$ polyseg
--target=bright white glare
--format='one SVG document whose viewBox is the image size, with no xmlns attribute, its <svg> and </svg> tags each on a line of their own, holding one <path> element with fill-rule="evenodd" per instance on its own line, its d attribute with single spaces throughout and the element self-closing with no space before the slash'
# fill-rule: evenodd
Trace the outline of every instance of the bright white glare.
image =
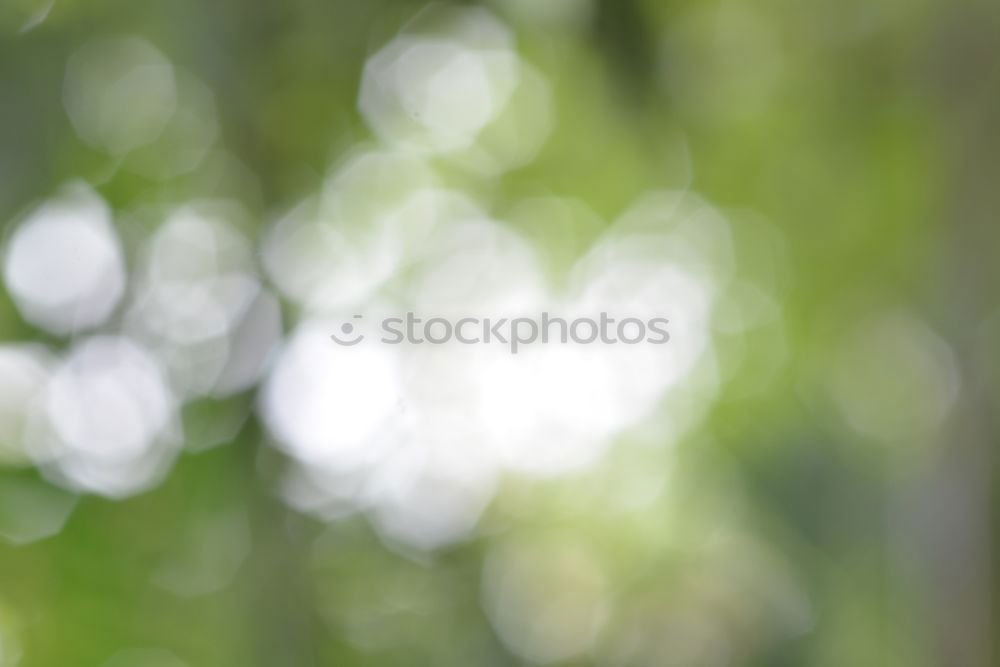
<svg viewBox="0 0 1000 667">
<path fill-rule="evenodd" d="M 531 346 L 515 357 L 501 353 L 477 371 L 483 387 L 477 414 L 484 424 L 481 436 L 508 469 L 543 475 L 559 475 L 596 463 L 615 436 L 651 413 L 668 390 L 689 376 L 703 356 L 708 343 L 713 288 L 672 259 L 674 241 L 663 233 L 638 236 L 628 224 L 612 228 L 580 261 L 572 276 L 570 292 L 559 299 L 550 296 L 546 309 L 570 323 L 576 317 L 598 319 L 601 312 L 619 320 L 627 316 L 647 322 L 655 318 L 666 318 L 671 338 L 667 345 L 608 345 L 604 344 Z M 521 278 L 529 273 L 522 269 L 509 272 Z M 467 268 L 467 283 L 477 269 Z"/>
<path fill-rule="evenodd" d="M 263 393 L 262 412 L 272 433 L 303 467 L 286 483 L 285 496 L 296 506 L 330 518 L 358 510 L 368 512 L 381 535 L 391 542 L 426 550 L 459 540 L 473 530 L 503 471 L 550 477 L 576 472 L 598 463 L 618 435 L 643 423 L 677 385 L 689 378 L 709 352 L 709 326 L 718 287 L 728 273 L 724 222 L 699 208 L 666 198 L 653 220 L 676 217 L 668 227 L 656 222 L 642 232 L 632 224 L 614 225 L 580 261 L 561 293 L 548 283 L 535 249 L 514 230 L 487 219 L 473 207 L 450 219 L 440 220 L 405 252 L 406 278 L 392 294 L 396 300 L 362 310 L 366 341 L 357 347 L 341 347 L 328 338 L 354 319 L 343 310 L 338 318 L 307 320 L 279 356 Z M 527 345 L 514 356 L 505 345 L 385 345 L 378 324 L 386 312 L 398 315 L 409 311 L 428 317 L 538 318 L 543 311 L 570 321 L 577 317 L 666 318 L 671 339 L 667 345 L 626 345 L 559 343 Z M 690 415 L 702 414 L 696 403 L 707 400 L 708 391 L 685 392 L 681 407 Z M 658 430 L 658 443 L 675 437 L 690 421 L 676 420 Z"/>
<path fill-rule="evenodd" d="M 71 56 L 67 64 L 63 93 L 66 110 L 78 134 L 91 145 L 102 148 L 115 155 L 121 155 L 156 140 L 167 126 L 177 106 L 177 87 L 173 68 L 169 60 L 157 49 L 139 36 L 90 41 Z"/>
<path fill-rule="evenodd" d="M 474 347 L 458 349 L 448 347 L 422 346 L 402 350 L 398 358 L 403 384 L 403 396 L 393 426 L 395 444 L 373 468 L 358 496 L 360 502 L 371 509 L 376 528 L 391 542 L 426 549 L 459 541 L 472 531 L 481 513 L 492 497 L 500 467 L 483 445 L 482 424 L 475 411 L 476 399 L 482 389 L 477 373 L 484 350 Z"/>
<path fill-rule="evenodd" d="M 417 311 L 442 316 L 465 316 L 477 314 L 483 317 L 501 318 L 540 312 L 548 297 L 548 287 L 535 250 L 518 233 L 481 216 L 461 219 L 439 227 L 431 238 L 425 255 L 416 262 L 414 273 L 407 282 L 408 299 Z"/>
<path fill-rule="evenodd" d="M 505 28 L 489 13 L 481 9 L 468 9 L 457 13 L 446 30 L 421 34 L 402 34 L 369 59 L 364 71 L 359 106 L 368 121 L 383 140 L 391 144 L 435 152 L 449 152 L 469 147 L 483 129 L 500 114 L 518 83 L 519 75 L 519 59 L 511 49 L 511 39 Z"/>
<path fill-rule="evenodd" d="M 506 467 L 512 470 L 543 475 L 555 475 L 569 472 L 594 463 L 604 451 L 620 422 L 616 413 L 611 361 L 602 351 L 582 347 L 559 346 L 546 349 L 529 349 L 515 357 L 505 353 L 499 354 L 482 371 L 482 399 L 477 413 L 482 421 L 480 437 Z"/>
<path fill-rule="evenodd" d="M 125 272 L 121 249 L 108 208 L 98 195 L 85 186 L 77 185 L 58 198 L 47 202 L 32 212 L 16 229 L 6 251 L 4 266 L 4 279 L 15 302 L 26 320 L 52 333 L 63 335 L 99 325 L 110 315 L 121 298 L 125 283 Z"/>
<path fill-rule="evenodd" d="M 156 479 L 176 447 L 176 433 L 172 432 L 176 406 L 160 367 L 150 354 L 126 338 L 106 336 L 88 339 L 77 344 L 52 377 L 47 394 L 47 413 L 55 434 L 53 469 L 55 476 L 75 488 L 115 497 L 129 495 L 145 488 Z"/>
<path fill-rule="evenodd" d="M 668 319 L 669 343 L 662 345 L 615 346 L 604 351 L 615 370 L 611 379 L 617 408 L 627 421 L 638 417 L 666 389 L 676 385 L 690 374 L 700 361 L 709 343 L 709 328 L 715 291 L 679 266 L 642 260 L 632 262 L 622 255 L 601 265 L 599 270 L 588 275 L 576 307 L 582 312 L 605 312 L 618 315 L 618 320 L 628 317 L 648 322 L 656 318 Z"/>
<path fill-rule="evenodd" d="M 385 536 L 394 541 L 423 549 L 430 549 L 459 540 L 471 532 L 494 492 L 495 466 L 475 449 L 470 439 L 477 434 L 469 425 L 438 419 L 422 426 L 408 438 L 376 469 L 364 491 L 364 500 L 372 504 L 376 528 Z"/>
<path fill-rule="evenodd" d="M 503 643 L 512 651 L 533 664 L 544 664 L 566 660 L 590 651 L 608 615 L 606 598 L 610 591 L 603 569 L 588 552 L 581 548 L 567 544 L 550 543 L 501 544 L 493 548 L 487 557 L 483 573 L 483 593 L 485 610 Z"/>
<path fill-rule="evenodd" d="M 261 398 L 265 421 L 284 447 L 294 456 L 305 462 L 338 470 L 358 468 L 377 456 L 394 414 L 399 408 L 399 378 L 390 347 L 366 343 L 351 347 L 340 347 L 331 340 L 330 334 L 340 331 L 341 321 L 308 320 L 299 326 L 276 358 L 273 372 L 264 386 Z"/>
<path fill-rule="evenodd" d="M 44 409 L 44 394 L 54 361 L 52 354 L 42 346 L 8 344 L 0 346 L 0 463 L 20 463 L 28 458 L 28 432 L 31 423 L 39 418 Z"/>
<path fill-rule="evenodd" d="M 377 529 L 387 541 L 427 550 L 462 539 L 472 530 L 492 494 L 498 466 L 483 448 L 481 426 L 473 413 L 476 379 L 466 364 L 470 357 L 436 348 L 410 352 L 380 345 L 339 348 L 328 339 L 335 321 L 318 326 L 314 340 L 316 348 L 299 347 L 302 338 L 298 334 L 289 346 L 297 351 L 282 355 L 265 390 L 265 418 L 274 433 L 305 467 L 286 486 L 285 495 L 293 505 L 331 518 L 358 510 L 368 510 Z"/>
<path fill-rule="evenodd" d="M 690 374 L 706 349 L 710 294 L 677 268 L 648 265 L 641 269 L 625 263 L 604 265 L 604 272 L 591 275 L 577 298 L 551 310 L 570 322 L 577 316 L 598 319 L 601 312 L 621 318 L 623 314 L 646 321 L 660 316 L 670 320 L 671 341 L 665 345 L 607 345 L 597 341 L 589 345 L 565 344 L 527 346 L 516 357 L 501 351 L 481 367 L 472 367 L 481 383 L 480 402 L 476 407 L 482 430 L 479 436 L 508 469 L 546 476 L 564 474 L 596 463 L 617 434 L 649 415 L 667 391 Z M 552 327 L 553 336 L 559 336 L 559 327 Z M 613 280 L 615 289 L 609 289 L 608 282 Z"/>
</svg>

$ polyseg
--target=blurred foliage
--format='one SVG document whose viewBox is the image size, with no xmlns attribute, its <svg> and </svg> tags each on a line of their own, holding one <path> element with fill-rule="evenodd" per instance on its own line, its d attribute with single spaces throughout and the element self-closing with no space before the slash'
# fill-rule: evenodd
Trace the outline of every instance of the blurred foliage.
<svg viewBox="0 0 1000 667">
<path fill-rule="evenodd" d="M 501 665 L 551 661 L 569 665 L 995 665 L 992 560 L 998 354 L 997 131 L 999 6 L 986 2 L 887 1 L 718 3 L 648 0 L 496 0 L 485 4 L 514 32 L 518 54 L 548 80 L 553 102 L 552 132 L 534 160 L 502 173 L 484 174 L 441 159 L 436 165 L 448 180 L 537 241 L 557 273 L 570 265 L 607 224 L 649 190 L 690 189 L 722 209 L 729 220 L 737 269 L 746 281 L 772 286 L 782 316 L 754 329 L 712 334 L 721 386 L 702 420 L 670 448 L 649 447 L 642 433 L 628 434 L 599 466 L 554 481 L 508 476 L 470 539 L 429 553 L 385 543 L 361 514 L 326 523 L 287 506 L 277 491 L 287 462 L 249 411 L 254 391 L 185 406 L 185 449 L 159 486 L 119 500 L 63 492 L 30 466 L 7 466 L 0 481 L 0 666 Z M 20 218 L 65 183 L 82 178 L 108 202 L 130 253 L 154 232 L 156 208 L 199 198 L 230 198 L 242 204 L 252 236 L 321 187 L 332 164 L 373 135 L 357 107 L 364 63 L 424 6 L 412 0 L 216 1 L 6 0 L 0 11 L 0 213 L 7 237 Z M 133 156 L 112 156 L 79 138 L 62 100 L 67 62 L 87 41 L 117 35 L 139 35 L 212 93 L 220 134 L 196 168 L 169 177 L 149 176 Z M 8 294 L 1 294 L 0 338 L 65 348 L 68 343 L 25 322 Z M 568 226 L 537 229 L 523 202 L 550 195 L 578 203 Z M 944 371 L 926 359 L 939 344 L 958 380 L 957 399 L 938 419 L 928 421 Z M 600 621 L 601 632 L 582 652 L 559 653 L 581 627 Z M 509 604 L 532 619 L 527 630 L 495 610 Z M 650 472 L 650 501 L 638 471 Z M 170 146 L 156 144 L 151 162 Z"/>
</svg>

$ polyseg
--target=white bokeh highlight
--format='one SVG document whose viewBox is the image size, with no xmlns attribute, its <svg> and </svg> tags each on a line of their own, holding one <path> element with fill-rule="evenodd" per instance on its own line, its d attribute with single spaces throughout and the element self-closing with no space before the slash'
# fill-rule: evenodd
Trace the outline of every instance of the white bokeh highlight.
<svg viewBox="0 0 1000 667">
<path fill-rule="evenodd" d="M 251 246 L 246 234 L 231 220 L 240 218 L 240 208 L 228 202 L 206 201 L 190 203 L 169 212 L 141 253 L 140 266 L 126 318 L 127 330 L 151 348 L 165 365 L 173 388 L 184 396 L 225 395 L 249 388 L 259 376 L 271 350 L 277 346 L 281 333 L 280 313 L 276 303 L 259 282 Z"/>
<path fill-rule="evenodd" d="M 390 143 L 437 152 L 445 152 L 468 147 L 479 132 L 498 114 L 517 82 L 516 56 L 510 49 L 511 38 L 504 27 L 485 11 L 473 10 L 460 31 L 436 35 L 402 34 L 373 56 L 366 64 L 359 103 L 362 112 L 382 138 Z M 490 39 L 483 41 L 484 32 Z"/>
<path fill-rule="evenodd" d="M 598 464 L 620 435 L 643 424 L 710 356 L 710 323 L 718 291 L 731 271 L 725 221 L 695 197 L 666 195 L 645 200 L 595 242 L 570 273 L 568 282 L 558 289 L 548 280 L 535 247 L 510 227 L 488 218 L 474 206 L 451 207 L 463 214 L 441 218 L 400 247 L 406 280 L 385 279 L 394 287 L 355 305 L 360 311 L 327 309 L 324 316 L 307 315 L 277 359 L 263 390 L 260 408 L 272 435 L 297 463 L 282 492 L 291 504 L 329 519 L 362 510 L 389 543 L 429 550 L 470 536 L 504 474 L 550 479 L 580 472 Z M 539 343 L 525 346 L 514 356 L 506 344 L 384 344 L 381 318 L 407 312 L 427 317 L 538 318 L 544 311 L 562 319 L 611 317 L 669 320 L 669 344 Z M 367 338 L 355 347 L 339 346 L 330 339 L 346 322 Z M 657 424 L 659 441 L 670 444 L 693 420 Z M 682 408 L 690 415 L 701 414 L 691 403 L 709 399 L 713 384 L 700 394 L 685 394 Z M 307 308 L 316 303 L 303 292 Z"/>
<path fill-rule="evenodd" d="M 166 383 L 161 367 L 152 355 L 129 339 L 115 336 L 100 336 L 78 342 L 55 372 L 47 388 L 46 408 L 52 434 L 44 451 L 44 469 L 54 479 L 75 489 L 116 497 L 133 494 L 155 483 L 170 462 L 179 443 L 175 420 L 176 402 Z"/>
<path fill-rule="evenodd" d="M 383 144 L 399 149 L 430 154 L 446 154 L 477 170 L 492 173 L 531 161 L 551 129 L 551 95 L 543 76 L 518 56 L 511 33 L 489 12 L 480 8 L 450 9 L 432 8 L 419 15 L 395 38 L 366 61 L 358 107 Z"/>
<path fill-rule="evenodd" d="M 121 247 L 108 207 L 94 191 L 82 185 L 73 185 L 62 195 L 46 202 L 29 214 L 16 228 L 7 246 L 4 258 L 4 281 L 24 319 L 53 334 L 64 335 L 100 325 L 109 317 L 123 295 L 126 277 Z"/>
</svg>

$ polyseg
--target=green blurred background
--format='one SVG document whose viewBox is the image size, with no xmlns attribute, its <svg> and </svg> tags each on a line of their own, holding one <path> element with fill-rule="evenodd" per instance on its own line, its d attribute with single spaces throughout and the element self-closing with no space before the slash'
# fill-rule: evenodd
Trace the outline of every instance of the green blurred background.
<svg viewBox="0 0 1000 667">
<path fill-rule="evenodd" d="M 0 666 L 421 665 L 995 665 L 994 449 L 998 442 L 1000 166 L 1000 6 L 986 1 L 711 2 L 652 0 L 507 0 L 449 5 L 397 0 L 214 1 L 5 0 L 0 10 L 0 198 L 8 287 L 0 292 L 0 461 Z M 472 202 L 538 252 L 542 272 L 557 284 L 624 213 L 652 192 L 671 192 L 720 219 L 726 243 L 694 233 L 683 259 L 727 280 L 716 292 L 705 352 L 649 413 L 610 435 L 598 460 L 554 474 L 498 473 L 469 523 L 444 539 L 419 539 L 431 528 L 402 513 L 403 531 L 381 505 L 318 513 L 289 501 L 286 481 L 300 460 L 263 415 L 274 406 L 260 394 L 269 366 L 230 391 L 171 389 L 178 415 L 173 454 L 149 478 L 122 492 L 78 480 L 37 439 L 28 409 L 46 390 L 26 380 L 25 344 L 55 364 L 91 333 L 132 335 L 128 303 L 160 274 L 144 274 L 145 250 L 173 209 L 207 201 L 242 235 L 233 261 L 277 297 L 285 336 L 317 309 L 309 278 L 282 280 L 308 261 L 309 241 L 272 251 L 276 221 L 334 198 L 351 247 L 368 245 L 369 213 L 425 177 Z M 111 314 L 84 325 L 33 312 L 12 286 L 15 231 L 74 184 L 108 208 L 129 278 Z M 371 179 L 344 196 L 336 177 L 368 153 L 383 155 Z M 421 60 L 405 49 L 407 36 L 452 45 Z M 214 349 L 181 347 L 189 368 L 201 368 Z M 338 318 L 378 290 L 325 308 Z M 380 80 L 379 54 L 404 63 Z M 398 227 L 388 227 L 389 239 L 413 255 Z M 701 257 L 722 244 L 724 269 Z M 409 91 L 437 71 L 438 83 Z"/>
</svg>

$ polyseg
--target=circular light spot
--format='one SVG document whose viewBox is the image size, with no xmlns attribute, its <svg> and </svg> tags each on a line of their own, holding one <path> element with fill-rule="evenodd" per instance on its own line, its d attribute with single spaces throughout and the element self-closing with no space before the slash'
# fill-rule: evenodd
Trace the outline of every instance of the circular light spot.
<svg viewBox="0 0 1000 667">
<path fill-rule="evenodd" d="M 521 657 L 533 663 L 551 663 L 579 656 L 590 649 L 608 614 L 606 596 L 608 592 L 606 579 L 600 567 L 585 550 L 566 544 L 503 544 L 490 551 L 483 572 L 483 592 L 486 611 L 504 644 Z"/>
<path fill-rule="evenodd" d="M 509 48 L 510 38 L 505 29 L 491 14 L 481 9 L 460 11 L 446 30 L 420 35 L 403 33 L 371 58 L 365 68 L 359 103 L 362 113 L 382 139 L 390 143 L 435 152 L 447 152 L 469 147 L 480 133 L 502 110 L 517 84 L 519 75 L 518 58 Z M 487 41 L 479 39 L 485 34 L 491 38 Z"/>
<path fill-rule="evenodd" d="M 177 105 L 177 88 L 173 68 L 165 56 L 148 42 L 137 36 L 91 41 L 70 57 L 67 64 L 63 93 L 65 108 L 78 134 L 91 145 L 103 148 L 112 154 L 120 155 L 157 139 L 172 117 Z"/>
<path fill-rule="evenodd" d="M 111 496 L 129 495 L 148 486 L 162 470 L 162 465 L 173 452 L 175 443 L 169 430 L 174 417 L 175 404 L 158 364 L 147 352 L 126 338 L 114 337 L 96 337 L 79 343 L 52 377 L 47 396 L 47 412 L 58 440 L 53 467 L 56 475 L 74 487 Z"/>
<path fill-rule="evenodd" d="M 4 268 L 4 278 L 14 300 L 26 320 L 55 334 L 66 334 L 99 325 L 109 316 L 121 298 L 125 284 L 125 272 L 120 245 L 112 224 L 107 206 L 91 189 L 77 185 L 63 197 L 47 202 L 30 214 L 16 229 L 7 249 Z"/>
</svg>

